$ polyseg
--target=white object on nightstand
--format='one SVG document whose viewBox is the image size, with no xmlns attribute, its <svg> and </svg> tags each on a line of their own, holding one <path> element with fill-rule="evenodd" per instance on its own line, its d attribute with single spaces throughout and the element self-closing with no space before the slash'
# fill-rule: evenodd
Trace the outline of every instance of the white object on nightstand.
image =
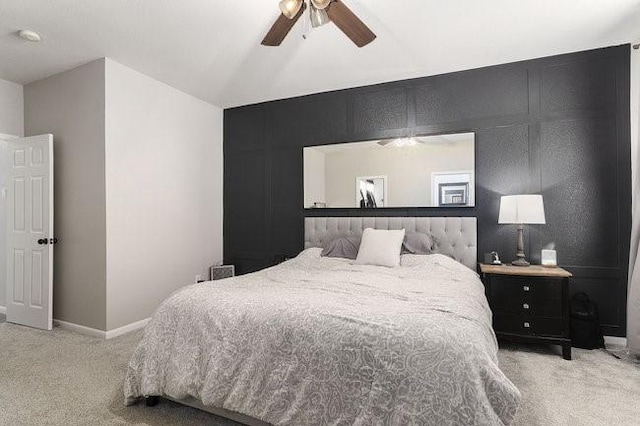
<svg viewBox="0 0 640 426">
<path fill-rule="evenodd" d="M 557 254 L 555 250 L 542 249 L 541 254 L 541 265 L 545 267 L 556 267 L 557 265 Z"/>
</svg>

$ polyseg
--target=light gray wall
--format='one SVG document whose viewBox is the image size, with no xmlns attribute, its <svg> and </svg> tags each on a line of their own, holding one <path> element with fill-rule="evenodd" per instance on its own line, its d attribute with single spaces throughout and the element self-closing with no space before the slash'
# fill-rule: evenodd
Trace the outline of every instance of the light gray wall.
<svg viewBox="0 0 640 426">
<path fill-rule="evenodd" d="M 325 153 L 325 187 L 326 201 L 329 207 L 355 207 L 355 177 L 387 175 L 386 207 L 431 206 L 431 172 L 440 172 L 474 170 L 474 146 L 472 140 L 468 142 L 457 142 L 451 145 L 421 145 L 400 148 L 388 147 L 382 148 L 354 149 Z M 366 156 L 366 161 L 362 159 Z"/>
<path fill-rule="evenodd" d="M 50 133 L 54 135 L 54 224 L 55 234 L 60 240 L 54 251 L 54 318 L 101 330 L 106 330 L 106 222 L 105 189 L 105 72 L 104 61 L 102 59 L 24 86 L 25 132 L 28 136 Z"/>
<path fill-rule="evenodd" d="M 193 282 L 197 274 L 208 277 L 208 266 L 222 261 L 222 110 L 177 90 L 113 61 L 106 59 L 106 183 L 107 229 L 107 331 L 150 317 L 162 300 L 174 291 Z"/>
<path fill-rule="evenodd" d="M 0 134 L 14 136 L 23 136 L 24 132 L 24 121 L 23 86 L 15 83 L 0 79 Z M 7 165 L 5 157 L 6 155 L 6 147 L 0 137 L 0 306 L 6 307 L 6 215 L 6 200 L 1 191 L 6 186 L 5 181 L 5 173 Z"/>
<path fill-rule="evenodd" d="M 0 134 L 4 134 L 16 136 L 23 136 L 24 132 L 23 97 L 23 86 L 19 84 L 0 79 Z"/>
</svg>

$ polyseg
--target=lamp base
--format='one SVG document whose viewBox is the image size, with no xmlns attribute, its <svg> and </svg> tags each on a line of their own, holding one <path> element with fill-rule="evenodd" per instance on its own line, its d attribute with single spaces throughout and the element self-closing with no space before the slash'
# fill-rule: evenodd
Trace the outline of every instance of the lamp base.
<svg viewBox="0 0 640 426">
<path fill-rule="evenodd" d="M 515 266 L 519 266 L 523 267 L 530 266 L 530 263 L 523 258 L 521 258 L 512 262 L 511 265 Z"/>
<path fill-rule="evenodd" d="M 517 227 L 518 233 L 517 248 L 516 255 L 517 259 L 511 263 L 514 266 L 518 266 L 525 267 L 530 266 L 530 263 L 525 260 L 524 246 L 523 237 L 523 233 L 524 227 L 522 224 L 518 224 L 518 229 Z"/>
</svg>

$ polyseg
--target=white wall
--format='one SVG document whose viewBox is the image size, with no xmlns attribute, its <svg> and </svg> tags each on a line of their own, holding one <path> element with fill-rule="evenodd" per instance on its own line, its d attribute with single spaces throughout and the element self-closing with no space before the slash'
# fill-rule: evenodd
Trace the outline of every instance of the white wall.
<svg viewBox="0 0 640 426">
<path fill-rule="evenodd" d="M 325 203 L 325 154 L 313 148 L 305 148 L 303 151 L 304 173 L 304 208 L 312 208 L 315 202 Z"/>
<path fill-rule="evenodd" d="M 54 135 L 54 234 L 61 240 L 55 247 L 54 255 L 53 318 L 105 331 L 106 319 L 105 162 L 105 95 L 104 60 L 98 60 L 79 67 L 27 85 L 24 89 L 25 99 L 25 131 L 28 136 L 50 133 Z"/>
<path fill-rule="evenodd" d="M 222 260 L 222 110 L 161 83 L 111 60 L 106 59 L 106 195 L 107 217 L 107 331 L 149 317 L 162 300 L 175 290 L 194 282 L 196 273 L 208 277 L 207 267 Z"/>
<path fill-rule="evenodd" d="M 23 136 L 24 132 L 24 105 L 23 86 L 15 83 L 0 79 L 0 135 Z M 2 195 L 2 188 L 5 188 L 5 173 L 7 165 L 5 161 L 6 151 L 6 147 L 0 136 L 0 306 L 6 306 L 6 233 L 5 225 L 6 223 L 5 211 L 6 207 L 6 199 Z"/>
</svg>

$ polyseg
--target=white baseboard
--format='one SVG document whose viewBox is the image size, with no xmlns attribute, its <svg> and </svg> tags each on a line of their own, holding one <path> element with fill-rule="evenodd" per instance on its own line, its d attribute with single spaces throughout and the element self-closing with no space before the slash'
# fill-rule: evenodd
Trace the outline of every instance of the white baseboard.
<svg viewBox="0 0 640 426">
<path fill-rule="evenodd" d="M 147 318 L 112 330 L 107 331 L 105 338 L 110 339 L 142 329 L 147 325 L 151 318 Z"/>
<path fill-rule="evenodd" d="M 62 329 L 79 333 L 85 335 L 102 339 L 110 339 L 144 328 L 151 318 L 147 318 L 112 330 L 106 331 L 96 329 L 60 320 L 54 320 L 54 323 Z"/>
<path fill-rule="evenodd" d="M 623 337 L 611 336 L 604 336 L 605 344 L 606 345 L 611 345 L 627 347 L 627 339 Z"/>
<path fill-rule="evenodd" d="M 2 306 L 0 306 L 0 314 L 5 314 L 6 316 L 6 307 Z"/>
<path fill-rule="evenodd" d="M 79 333 L 85 335 L 102 339 L 106 339 L 106 331 L 96 329 L 64 321 L 60 320 L 54 319 L 54 324 L 62 329 Z"/>
</svg>

